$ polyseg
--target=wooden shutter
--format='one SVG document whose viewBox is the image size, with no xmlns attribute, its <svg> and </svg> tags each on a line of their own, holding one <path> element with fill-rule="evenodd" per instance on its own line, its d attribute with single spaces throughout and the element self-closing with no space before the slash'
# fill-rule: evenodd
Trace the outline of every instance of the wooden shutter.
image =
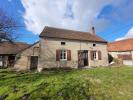
<svg viewBox="0 0 133 100">
<path fill-rule="evenodd" d="M 126 54 L 123 55 L 119 54 L 117 55 L 119 59 L 126 60 L 132 60 L 132 55 L 124 55 Z"/>
<path fill-rule="evenodd" d="M 93 53 L 93 51 L 90 51 L 90 54 L 91 60 L 94 60 Z"/>
<path fill-rule="evenodd" d="M 67 60 L 70 61 L 71 61 L 71 50 L 67 50 Z"/>
<path fill-rule="evenodd" d="M 60 50 L 56 50 L 56 61 L 59 61 L 60 59 Z"/>
<path fill-rule="evenodd" d="M 98 51 L 98 60 L 102 60 L 101 51 Z"/>
</svg>

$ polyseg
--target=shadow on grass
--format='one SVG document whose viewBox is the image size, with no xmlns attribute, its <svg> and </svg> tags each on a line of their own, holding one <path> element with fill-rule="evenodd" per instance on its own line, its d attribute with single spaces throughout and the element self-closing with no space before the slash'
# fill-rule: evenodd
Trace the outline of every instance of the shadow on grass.
<svg viewBox="0 0 133 100">
<path fill-rule="evenodd" d="M 0 73 L 0 76 L 2 76 L 0 79 L 0 85 L 3 86 L 11 86 L 11 84 L 24 84 L 21 82 L 27 83 L 31 83 L 38 82 L 38 80 L 45 79 L 47 79 L 54 76 L 58 77 L 62 76 L 60 77 L 64 77 L 66 75 L 70 75 L 74 73 L 72 72 L 76 70 L 73 69 L 45 69 L 40 73 L 30 71 L 32 72 L 22 72 L 6 71 L 2 71 L 2 73 Z"/>
</svg>

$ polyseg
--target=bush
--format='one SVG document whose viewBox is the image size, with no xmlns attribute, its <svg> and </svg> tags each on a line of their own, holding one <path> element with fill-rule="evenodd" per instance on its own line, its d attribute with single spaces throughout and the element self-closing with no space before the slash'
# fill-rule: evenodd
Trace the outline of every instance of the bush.
<svg viewBox="0 0 133 100">
<path fill-rule="evenodd" d="M 119 67 L 123 65 L 123 63 L 121 59 L 115 59 L 117 58 L 113 59 L 113 61 L 115 62 L 115 66 L 116 65 Z"/>
</svg>

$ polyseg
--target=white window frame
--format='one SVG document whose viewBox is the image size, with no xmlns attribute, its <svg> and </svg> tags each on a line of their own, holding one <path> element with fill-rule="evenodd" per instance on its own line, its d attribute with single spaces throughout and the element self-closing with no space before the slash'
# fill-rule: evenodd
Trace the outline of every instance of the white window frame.
<svg viewBox="0 0 133 100">
<path fill-rule="evenodd" d="M 66 61 L 67 59 L 67 50 L 60 50 L 60 61 Z"/>
<path fill-rule="evenodd" d="M 93 51 L 93 58 L 94 60 L 98 60 L 98 51 Z"/>
</svg>

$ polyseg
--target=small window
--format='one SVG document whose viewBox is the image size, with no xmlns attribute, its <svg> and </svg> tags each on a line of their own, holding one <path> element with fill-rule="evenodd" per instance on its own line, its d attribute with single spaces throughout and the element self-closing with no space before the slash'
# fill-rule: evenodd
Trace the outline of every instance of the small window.
<svg viewBox="0 0 133 100">
<path fill-rule="evenodd" d="M 93 44 L 93 47 L 97 46 L 95 45 L 97 44 Z"/>
<path fill-rule="evenodd" d="M 67 51 L 65 50 L 61 50 L 60 53 L 60 60 L 67 60 Z"/>
<path fill-rule="evenodd" d="M 61 45 L 65 45 L 66 43 L 65 42 L 61 42 Z"/>
</svg>

